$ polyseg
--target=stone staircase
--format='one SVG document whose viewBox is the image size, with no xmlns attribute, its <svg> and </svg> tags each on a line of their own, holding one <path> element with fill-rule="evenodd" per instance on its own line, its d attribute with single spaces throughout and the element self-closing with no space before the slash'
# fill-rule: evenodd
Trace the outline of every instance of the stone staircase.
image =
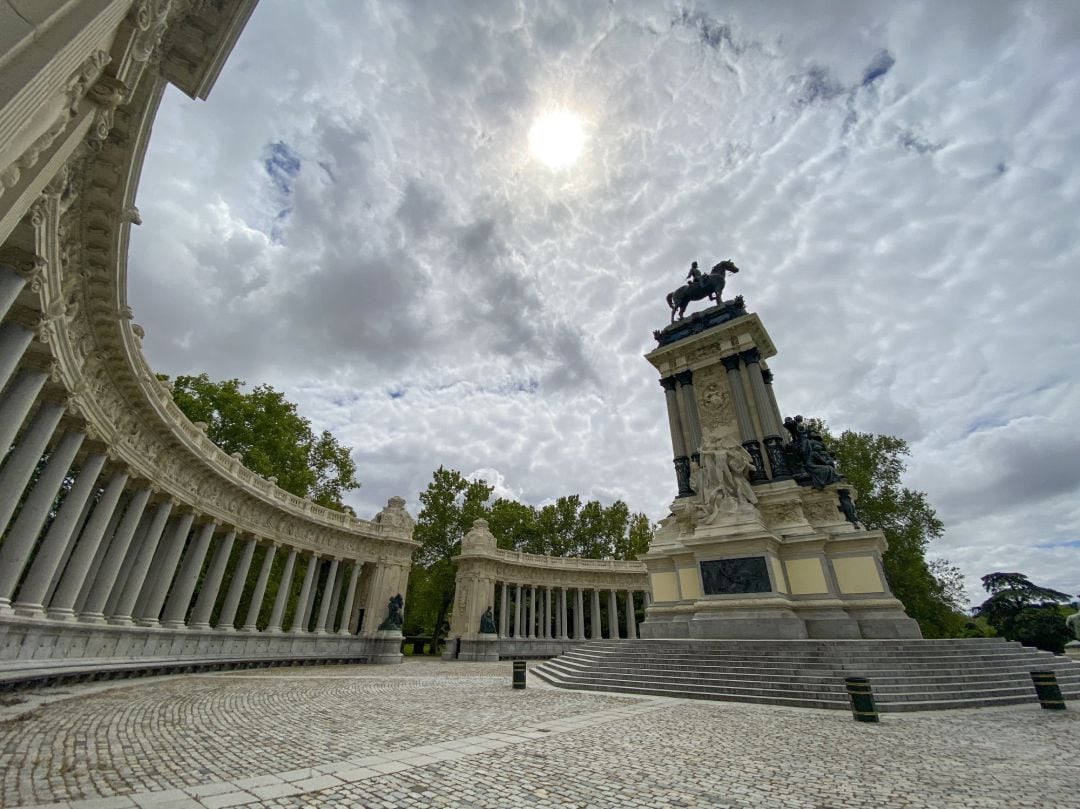
<svg viewBox="0 0 1080 809">
<path fill-rule="evenodd" d="M 785 641 L 632 640 L 587 642 L 530 670 L 547 682 L 561 688 L 846 710 L 849 706 L 843 678 L 852 676 L 869 677 L 879 712 L 918 711 L 1038 702 L 1029 672 L 1036 670 L 1054 670 L 1065 699 L 1080 699 L 1080 663 L 998 638 L 933 640 L 807 640 Z"/>
</svg>

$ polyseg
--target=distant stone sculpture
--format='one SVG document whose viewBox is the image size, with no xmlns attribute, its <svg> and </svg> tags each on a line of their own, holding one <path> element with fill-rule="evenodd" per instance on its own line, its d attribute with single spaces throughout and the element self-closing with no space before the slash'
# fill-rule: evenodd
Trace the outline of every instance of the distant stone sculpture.
<svg viewBox="0 0 1080 809">
<path fill-rule="evenodd" d="M 690 282 L 668 294 L 666 300 L 671 310 L 671 322 L 675 321 L 676 311 L 681 320 L 685 315 L 685 310 L 690 302 L 704 299 L 708 299 L 719 303 L 725 284 L 726 273 L 737 273 L 740 269 L 730 260 L 725 260 L 716 264 L 708 275 L 703 275 L 697 267 L 697 262 L 693 262 L 687 277 Z"/>
<path fill-rule="evenodd" d="M 1080 611 L 1071 615 L 1066 618 L 1066 623 L 1076 641 L 1080 641 Z"/>
<path fill-rule="evenodd" d="M 497 634 L 497 629 L 494 621 L 493 610 L 490 605 L 481 616 L 480 621 L 480 634 Z"/>
<path fill-rule="evenodd" d="M 856 509 L 851 497 L 850 490 L 846 489 L 840 489 L 838 493 L 839 501 L 839 508 L 847 521 L 851 523 L 857 528 L 862 529 L 863 526 L 859 522 Z"/>
<path fill-rule="evenodd" d="M 699 449 L 699 461 L 691 473 L 691 486 L 694 491 L 694 515 L 696 523 L 704 525 L 714 524 L 723 518 L 734 516 L 741 506 L 753 506 L 758 502 L 748 478 L 749 472 L 754 468 L 753 459 L 745 449 L 732 439 L 728 438 L 718 443 L 708 439 Z"/>
<path fill-rule="evenodd" d="M 403 596 L 399 593 L 394 596 L 389 600 L 387 616 L 377 629 L 380 631 L 401 631 L 403 624 Z"/>
</svg>

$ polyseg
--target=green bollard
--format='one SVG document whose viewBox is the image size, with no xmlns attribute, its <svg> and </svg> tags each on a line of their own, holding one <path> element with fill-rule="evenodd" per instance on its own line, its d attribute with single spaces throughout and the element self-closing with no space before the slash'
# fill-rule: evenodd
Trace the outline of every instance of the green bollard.
<svg viewBox="0 0 1080 809">
<path fill-rule="evenodd" d="M 874 700 L 869 679 L 861 677 L 847 677 L 844 682 L 850 699 L 853 716 L 856 721 L 878 723 L 879 715 Z"/>
<path fill-rule="evenodd" d="M 519 661 L 513 661 L 513 689 L 526 689 L 526 663 L 523 659 Z"/>
<path fill-rule="evenodd" d="M 1062 693 L 1056 679 L 1056 674 L 1052 671 L 1032 671 L 1031 676 L 1042 708 L 1050 710 L 1065 710 L 1066 706 Z"/>
</svg>

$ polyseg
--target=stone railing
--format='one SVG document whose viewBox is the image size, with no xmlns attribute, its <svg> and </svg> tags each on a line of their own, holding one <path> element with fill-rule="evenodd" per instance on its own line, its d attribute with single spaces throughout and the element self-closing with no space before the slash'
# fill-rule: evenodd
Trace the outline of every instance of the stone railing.
<svg viewBox="0 0 1080 809">
<path fill-rule="evenodd" d="M 645 564 L 635 561 L 555 557 L 498 549 L 485 520 L 477 520 L 462 542 L 461 554 L 455 559 L 457 566 L 455 600 L 445 658 L 483 661 L 514 657 L 550 657 L 586 640 L 637 638 L 637 617 L 649 604 L 649 585 Z"/>
<path fill-rule="evenodd" d="M 34 667 L 168 659 L 237 661 L 312 658 L 397 660 L 399 636 L 378 632 L 390 598 L 406 590 L 414 526 L 399 497 L 369 521 L 309 503 L 255 474 L 210 442 L 201 428 L 185 418 L 145 360 L 140 344 L 143 333 L 126 302 L 127 245 L 131 225 L 140 221 L 133 200 L 155 111 L 167 81 L 191 95 L 204 98 L 255 3 L 249 0 L 226 4 L 118 1 L 92 4 L 30 3 L 41 19 L 25 20 L 3 5 L 0 18 L 12 47 L 0 55 L 0 376 L 0 444 L 6 451 L 0 470 L 0 672 Z"/>
</svg>

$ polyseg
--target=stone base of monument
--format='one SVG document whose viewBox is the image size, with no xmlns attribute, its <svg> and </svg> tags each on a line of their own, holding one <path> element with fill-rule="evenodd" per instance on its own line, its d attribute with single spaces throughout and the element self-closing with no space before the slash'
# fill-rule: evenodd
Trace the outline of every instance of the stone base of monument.
<svg viewBox="0 0 1080 809">
<path fill-rule="evenodd" d="M 400 630 L 380 630 L 375 633 L 370 642 L 370 648 L 371 662 L 377 664 L 400 664 L 403 659 L 401 648 L 404 637 Z"/>
<path fill-rule="evenodd" d="M 484 662 L 496 662 L 500 659 L 499 648 L 499 638 L 497 634 L 479 633 L 470 638 L 455 638 L 456 644 L 452 658 L 459 661 Z"/>
<path fill-rule="evenodd" d="M 1080 641 L 1072 641 L 1066 644 L 1064 652 L 1065 656 L 1073 660 L 1080 662 Z"/>
</svg>

